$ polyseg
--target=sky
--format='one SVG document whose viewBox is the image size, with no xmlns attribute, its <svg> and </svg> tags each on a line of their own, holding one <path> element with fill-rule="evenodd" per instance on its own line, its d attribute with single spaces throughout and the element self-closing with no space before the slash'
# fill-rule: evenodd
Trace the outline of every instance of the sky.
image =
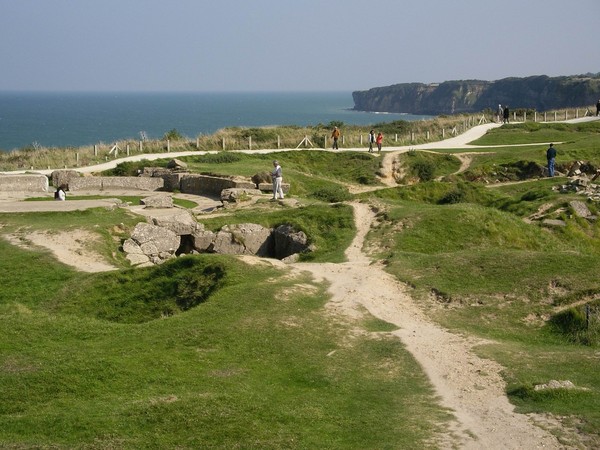
<svg viewBox="0 0 600 450">
<path fill-rule="evenodd" d="M 600 72 L 600 0 L 188 0 L 0 0 L 0 91 L 184 91 L 207 92 L 314 91 L 351 91 L 411 82 L 425 83 L 472 79 L 488 80 L 539 75 L 558 76 Z"/>
</svg>

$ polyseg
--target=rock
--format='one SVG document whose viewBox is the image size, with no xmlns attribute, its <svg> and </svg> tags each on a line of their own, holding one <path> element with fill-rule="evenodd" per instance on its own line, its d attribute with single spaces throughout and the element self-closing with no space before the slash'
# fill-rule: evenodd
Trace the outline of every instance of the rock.
<svg viewBox="0 0 600 450">
<path fill-rule="evenodd" d="M 132 239 L 127 239 L 123 244 L 122 249 L 123 247 L 123 251 L 129 255 L 133 255 L 135 254 L 139 255 L 144 253 L 143 252 L 139 244 Z"/>
<path fill-rule="evenodd" d="M 216 235 L 212 245 L 209 250 L 217 253 L 228 254 L 253 255 L 262 256 L 270 256 L 272 244 L 271 230 L 260 225 L 245 223 L 247 224 L 225 225 Z"/>
<path fill-rule="evenodd" d="M 126 258 L 130 263 L 131 265 L 136 266 L 147 265 L 151 265 L 150 263 L 150 259 L 147 255 L 141 254 L 128 254 L 127 253 Z"/>
<path fill-rule="evenodd" d="M 180 237 L 172 231 L 162 227 L 142 222 L 137 224 L 132 234 L 131 239 L 135 241 L 140 247 L 143 253 L 150 256 L 165 252 L 173 254 L 178 250 L 180 243 Z"/>
<path fill-rule="evenodd" d="M 545 219 L 541 222 L 545 225 L 552 226 L 564 227 L 567 225 L 566 224 L 563 220 L 553 219 Z"/>
<path fill-rule="evenodd" d="M 274 256 L 279 259 L 283 259 L 295 253 L 301 253 L 307 250 L 308 246 L 307 242 L 308 240 L 306 234 L 301 231 L 295 231 L 291 226 L 286 224 L 287 225 L 281 225 L 275 229 L 273 233 L 274 245 Z"/>
<path fill-rule="evenodd" d="M 187 170 L 188 166 L 186 163 L 177 159 L 172 159 L 167 165 L 168 170 L 169 169 L 176 170 Z"/>
<path fill-rule="evenodd" d="M 145 205 L 145 208 L 173 208 L 173 200 L 171 195 L 167 194 L 157 194 L 159 195 L 154 195 L 144 198 L 140 200 L 140 204 Z"/>
<path fill-rule="evenodd" d="M 258 189 L 238 188 L 228 188 L 222 190 L 220 197 L 222 202 L 239 202 L 244 200 L 251 196 L 261 196 L 262 192 Z"/>
<path fill-rule="evenodd" d="M 171 215 L 163 216 L 150 216 L 149 219 L 154 225 L 168 229 L 172 231 L 179 236 L 192 234 L 199 229 L 203 229 L 204 225 L 198 223 L 195 219 L 192 213 L 186 210 L 179 210 Z"/>
<path fill-rule="evenodd" d="M 52 184 L 54 187 L 65 186 L 68 188 L 70 180 L 74 178 L 79 178 L 80 174 L 75 170 L 66 169 L 64 170 L 56 170 L 51 173 Z"/>
<path fill-rule="evenodd" d="M 198 229 L 191 235 L 193 248 L 199 252 L 208 252 L 212 247 L 213 242 L 215 239 L 216 235 L 214 232 L 202 229 Z"/>
<path fill-rule="evenodd" d="M 260 184 L 267 183 L 272 184 L 272 178 L 270 173 L 266 172 L 259 172 L 251 177 L 252 182 L 255 184 L 257 189 L 258 189 Z"/>
<path fill-rule="evenodd" d="M 592 216 L 591 211 L 590 211 L 585 203 L 581 201 L 577 200 L 574 200 L 569 202 L 569 204 L 574 211 L 575 214 L 580 217 L 584 218 L 588 218 Z"/>
<path fill-rule="evenodd" d="M 535 391 L 543 390 L 564 389 L 574 389 L 577 387 L 569 380 L 565 380 L 559 381 L 555 380 L 551 380 L 545 384 L 535 385 L 534 388 Z"/>
</svg>

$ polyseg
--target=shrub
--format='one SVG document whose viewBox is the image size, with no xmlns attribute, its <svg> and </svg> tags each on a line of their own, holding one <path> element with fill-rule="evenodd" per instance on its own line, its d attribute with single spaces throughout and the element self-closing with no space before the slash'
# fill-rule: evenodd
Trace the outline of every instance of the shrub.
<svg viewBox="0 0 600 450">
<path fill-rule="evenodd" d="M 183 140 L 183 137 L 177 129 L 173 128 L 164 134 L 164 138 L 165 140 L 178 141 Z"/>
<path fill-rule="evenodd" d="M 321 188 L 310 195 L 311 197 L 327 202 L 332 203 L 336 203 L 346 201 L 351 199 L 352 195 L 344 188 L 340 186 L 327 186 Z"/>
<path fill-rule="evenodd" d="M 597 345 L 600 341 L 600 331 L 597 326 L 588 326 L 586 315 L 582 307 L 570 308 L 555 315 L 549 320 L 549 325 L 553 331 L 557 332 L 566 337 L 569 341 L 585 345 Z"/>
<path fill-rule="evenodd" d="M 435 171 L 435 167 L 432 162 L 423 160 L 419 160 L 411 164 L 411 171 L 422 181 L 429 181 L 433 180 Z"/>
</svg>

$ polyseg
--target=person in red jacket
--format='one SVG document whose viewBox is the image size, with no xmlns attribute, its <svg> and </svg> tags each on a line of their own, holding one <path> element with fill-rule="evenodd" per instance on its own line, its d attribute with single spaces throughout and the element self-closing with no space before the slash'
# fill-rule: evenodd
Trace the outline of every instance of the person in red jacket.
<svg viewBox="0 0 600 450">
<path fill-rule="evenodd" d="M 376 142 L 378 150 L 378 152 L 380 152 L 382 147 L 382 144 L 383 136 L 381 132 L 379 132 L 376 138 Z"/>
</svg>

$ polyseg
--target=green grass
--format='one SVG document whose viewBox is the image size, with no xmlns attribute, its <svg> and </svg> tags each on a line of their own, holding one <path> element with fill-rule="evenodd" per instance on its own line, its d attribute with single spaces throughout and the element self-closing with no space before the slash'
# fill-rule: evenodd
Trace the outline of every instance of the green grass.
<svg viewBox="0 0 600 450">
<path fill-rule="evenodd" d="M 396 326 L 369 316 L 359 322 L 343 323 L 325 313 L 326 288 L 303 275 L 284 273 L 267 265 L 248 266 L 234 258 L 212 255 L 184 257 L 157 267 L 100 274 L 80 274 L 54 260 L 47 252 L 21 250 L 0 240 L 2 284 L 0 291 L 0 384 L 4 398 L 0 405 L 0 448 L 436 448 L 430 437 L 446 430 L 447 413 L 441 410 L 419 367 L 392 334 Z M 449 330 L 492 340 L 474 351 L 503 365 L 509 400 L 522 412 L 551 413 L 580 433 L 580 447 L 600 448 L 600 381 L 598 321 L 583 334 L 581 310 L 586 302 L 597 308 L 599 295 L 600 223 L 575 217 L 567 203 L 581 196 L 561 194 L 552 188 L 567 179 L 528 178 L 522 183 L 495 185 L 481 182 L 499 179 L 517 180 L 545 162 L 546 142 L 557 142 L 559 167 L 567 167 L 576 159 L 600 166 L 600 122 L 581 124 L 534 124 L 502 126 L 477 142 L 498 147 L 482 149 L 467 172 L 452 176 L 458 166 L 453 149 L 436 154 L 416 152 L 402 156 L 408 168 L 412 159 L 434 168 L 433 176 L 445 179 L 362 194 L 355 198 L 377 206 L 377 224 L 366 237 L 373 259 L 384 262 L 389 272 L 412 288 L 411 294 L 430 318 Z M 225 224 L 252 222 L 272 227 L 286 222 L 305 232 L 316 250 L 304 259 L 320 262 L 341 262 L 355 231 L 350 206 L 333 203 L 349 196 L 347 185 L 375 185 L 379 159 L 366 154 L 306 150 L 265 155 L 248 155 L 226 152 L 186 159 L 195 172 L 248 176 L 270 169 L 272 159 L 279 159 L 300 207 L 290 208 L 278 203 L 260 202 L 249 208 L 225 210 L 223 216 L 199 219 L 208 229 L 217 230 Z M 0 214 L 1 234 L 29 230 L 85 228 L 102 236 L 102 252 L 108 259 L 140 218 L 119 210 L 96 209 L 81 213 Z M 565 227 L 550 227 L 523 219 L 549 204 L 549 217 L 564 219 Z M 535 391 L 534 386 L 553 380 L 571 380 L 580 390 Z M 598 203 L 588 202 L 591 211 L 598 213 Z M 540 145 L 507 147 L 520 142 Z"/>
<path fill-rule="evenodd" d="M 0 331 L 0 383 L 4 397 L 0 409 L 0 446 L 7 448 L 236 448 L 386 448 L 391 443 L 402 448 L 429 447 L 431 434 L 441 430 L 440 424 L 449 416 L 431 402 L 432 391 L 415 362 L 396 339 L 379 335 L 351 336 L 351 329 L 330 320 L 322 311 L 326 295 L 320 286 L 306 291 L 291 289 L 284 299 L 276 293 L 286 292 L 294 283 L 312 284 L 311 280 L 282 277 L 279 270 L 248 266 L 229 257 L 193 256 L 152 269 L 96 275 L 79 275 L 59 264 L 52 264 L 58 276 L 48 277 L 48 270 L 28 271 L 30 277 L 43 279 L 45 296 L 34 291 L 0 299 L 0 314 L 4 325 Z M 198 265 L 221 267 L 224 276 L 203 302 L 173 316 L 136 323 L 139 312 L 117 304 L 111 299 L 128 298 L 137 283 L 148 284 L 147 290 L 161 291 L 164 287 L 162 279 L 175 271 L 181 279 L 196 275 Z M 2 244 L 11 264 L 0 260 L 0 269 L 10 278 L 17 278 L 16 270 L 34 259 L 50 264 L 48 257 Z M 122 315 L 117 319 L 97 313 L 108 307 Z M 103 289 L 108 297 L 89 298 L 83 293 Z M 372 369 L 384 365 L 385 371 Z"/>
</svg>

